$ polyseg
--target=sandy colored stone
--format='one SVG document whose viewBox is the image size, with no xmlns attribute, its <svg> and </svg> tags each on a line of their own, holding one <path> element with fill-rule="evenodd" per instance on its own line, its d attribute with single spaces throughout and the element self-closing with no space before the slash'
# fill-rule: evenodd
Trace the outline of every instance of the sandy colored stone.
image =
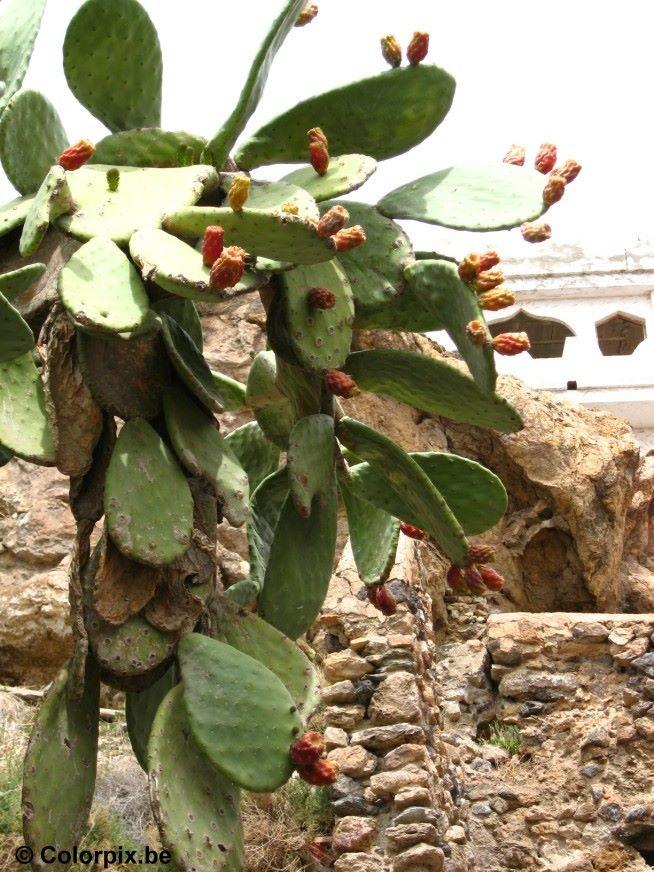
<svg viewBox="0 0 654 872">
<path fill-rule="evenodd" d="M 387 828 L 385 834 L 387 839 L 395 851 L 401 851 L 414 845 L 422 842 L 431 844 L 437 841 L 438 836 L 438 832 L 435 826 L 429 823 L 411 823 L 413 824 L 398 825 Z"/>
<path fill-rule="evenodd" d="M 349 680 L 344 680 L 328 686 L 324 687 L 321 692 L 321 697 L 324 704 L 328 705 L 350 703 L 356 701 L 356 691 L 354 683 Z"/>
<path fill-rule="evenodd" d="M 370 788 L 373 794 L 382 799 L 389 799 L 407 787 L 429 787 L 431 780 L 429 773 L 425 770 L 414 765 L 410 765 L 402 769 L 388 772 L 377 773 L 370 777 Z"/>
<path fill-rule="evenodd" d="M 373 694 L 368 710 L 368 715 L 373 723 L 383 725 L 404 722 L 414 723 L 419 721 L 421 717 L 420 695 L 414 674 L 399 671 L 391 673 Z"/>
<path fill-rule="evenodd" d="M 365 707 L 360 705 L 350 705 L 344 706 L 335 705 L 327 707 L 324 711 L 325 720 L 328 725 L 350 731 L 356 728 L 361 722 L 365 715 Z"/>
<path fill-rule="evenodd" d="M 365 853 L 349 853 L 341 855 L 332 868 L 337 872 L 385 872 L 391 868 L 382 858 L 380 855 L 373 855 Z"/>
<path fill-rule="evenodd" d="M 363 658 L 348 649 L 327 655 L 322 664 L 322 669 L 325 681 L 331 684 L 345 680 L 357 680 L 373 670 L 373 667 Z"/>
<path fill-rule="evenodd" d="M 428 759 L 427 751 L 424 745 L 414 744 L 404 744 L 388 752 L 381 760 L 381 769 L 385 771 L 398 769 L 411 763 L 422 765 L 426 763 Z"/>
<path fill-rule="evenodd" d="M 377 760 L 376 756 L 367 751 L 360 745 L 354 745 L 346 747 L 340 748 L 335 748 L 328 753 L 328 757 L 338 766 L 341 773 L 353 778 L 363 778 L 372 774 L 375 770 L 377 766 Z"/>
<path fill-rule="evenodd" d="M 333 838 L 332 847 L 337 853 L 366 851 L 371 848 L 377 832 L 377 824 L 374 818 L 367 817 L 347 816 L 337 819 L 333 832 Z"/>
<path fill-rule="evenodd" d="M 418 872 L 418 870 L 431 870 L 431 872 L 440 872 L 444 869 L 445 857 L 444 852 L 439 848 L 426 844 L 418 844 L 405 851 L 395 857 L 393 863 L 393 872 Z"/>
<path fill-rule="evenodd" d="M 324 732 L 324 739 L 326 747 L 328 751 L 334 748 L 340 748 L 348 746 L 348 737 L 346 732 L 342 729 L 328 726 Z"/>
</svg>

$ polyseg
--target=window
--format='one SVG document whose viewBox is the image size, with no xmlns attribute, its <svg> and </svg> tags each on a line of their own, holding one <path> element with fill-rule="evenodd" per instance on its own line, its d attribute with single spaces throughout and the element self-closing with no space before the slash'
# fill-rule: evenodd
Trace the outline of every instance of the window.
<svg viewBox="0 0 654 872">
<path fill-rule="evenodd" d="M 646 336 L 644 320 L 638 317 L 621 313 L 617 313 L 596 324 L 596 330 L 599 346 L 603 356 L 624 356 L 631 355 Z"/>
<path fill-rule="evenodd" d="M 529 352 L 532 358 L 562 358 L 566 338 L 575 335 L 573 330 L 564 323 L 560 321 L 544 317 L 533 316 L 521 310 L 510 318 L 493 322 L 489 326 L 490 331 L 493 336 L 507 332 L 526 332 L 531 342 L 531 348 Z"/>
</svg>

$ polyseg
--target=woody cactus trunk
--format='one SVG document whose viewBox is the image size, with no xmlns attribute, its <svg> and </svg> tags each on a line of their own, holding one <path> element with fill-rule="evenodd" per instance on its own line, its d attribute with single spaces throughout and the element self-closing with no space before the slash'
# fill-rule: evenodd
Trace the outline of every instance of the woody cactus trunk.
<svg viewBox="0 0 654 872">
<path fill-rule="evenodd" d="M 416 32 L 402 66 L 402 51 L 393 36 L 383 37 L 381 54 L 392 68 L 297 104 L 240 144 L 241 132 L 256 109 L 273 56 L 295 25 L 308 24 L 318 11 L 301 0 L 282 1 L 236 104 L 213 138 L 160 128 L 162 61 L 155 27 L 137 0 L 85 0 L 70 23 L 63 47 L 64 72 L 72 92 L 110 131 L 99 143 L 70 142 L 55 109 L 43 94 L 21 88 L 46 0 L 4 0 L 0 21 L 0 146 L 3 168 L 20 196 L 0 209 L 4 271 L 0 278 L 0 444 L 3 456 L 56 467 L 70 478 L 70 506 L 78 525 L 69 581 L 74 654 L 43 702 L 26 754 L 23 795 L 25 841 L 36 853 L 44 845 L 73 846 L 86 825 L 94 788 L 100 682 L 126 691 L 129 734 L 136 757 L 149 775 L 152 806 L 162 837 L 180 870 L 241 869 L 244 863 L 239 791 L 274 791 L 296 771 L 311 784 L 329 784 L 336 776 L 319 735 L 304 730 L 318 696 L 312 664 L 295 644 L 319 613 L 332 572 L 339 504 L 345 507 L 355 561 L 372 603 L 387 614 L 396 607 L 385 583 L 400 533 L 433 541 L 451 560 L 450 583 L 479 591 L 502 586 L 489 550 L 468 540 L 495 524 L 506 509 L 506 492 L 497 477 L 477 463 L 443 452 L 408 453 L 383 434 L 343 414 L 337 397 L 369 390 L 434 414 L 511 434 L 523 426 L 517 412 L 495 390 L 494 353 L 516 353 L 529 347 L 524 333 L 490 337 L 483 311 L 512 304 L 494 252 L 470 255 L 459 264 L 435 254 L 417 254 L 396 218 L 479 232 L 522 226 L 528 242 L 548 237 L 549 226 L 537 222 L 579 170 L 571 160 L 554 171 L 555 149 L 546 143 L 530 169 L 519 146 L 494 164 L 443 168 L 388 193 L 377 205 L 339 199 L 363 185 L 381 161 L 406 152 L 431 135 L 451 109 L 456 83 L 446 71 L 426 62 L 428 35 Z M 259 292 L 266 308 L 268 349 L 255 356 L 246 385 L 211 370 L 204 358 L 196 301 L 220 306 L 238 295 Z M 439 360 L 395 350 L 350 351 L 357 328 L 448 330 L 471 374 Z M 251 576 L 226 590 L 216 581 L 216 524 L 247 525 Z M 219 428 L 222 411 L 249 408 L 253 421 L 227 434 Z M 256 179 L 256 169 L 281 162 L 302 165 L 275 183 Z"/>
</svg>

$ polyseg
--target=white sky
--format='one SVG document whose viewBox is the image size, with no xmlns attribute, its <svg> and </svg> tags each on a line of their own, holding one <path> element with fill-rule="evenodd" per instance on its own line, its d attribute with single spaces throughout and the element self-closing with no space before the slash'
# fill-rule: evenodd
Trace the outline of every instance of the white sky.
<svg viewBox="0 0 654 872">
<path fill-rule="evenodd" d="M 597 253 L 617 250 L 641 238 L 654 237 L 654 182 L 652 146 L 652 113 L 654 5 L 650 0 L 623 0 L 619 3 L 553 0 L 537 3 L 513 0 L 459 0 L 455 3 L 415 0 L 319 0 L 320 14 L 311 25 L 293 31 L 276 58 L 261 105 L 249 127 L 250 131 L 302 98 L 387 68 L 380 56 L 379 37 L 393 32 L 404 46 L 415 28 L 431 32 L 430 60 L 453 73 L 458 85 L 452 111 L 433 137 L 409 153 L 385 163 L 357 197 L 370 202 L 405 181 L 455 163 L 500 160 L 510 142 L 524 143 L 534 149 L 544 140 L 557 142 L 561 159 L 573 155 L 583 164 L 583 172 L 548 216 L 556 243 L 582 242 Z M 141 0 L 158 28 L 165 57 L 163 126 L 212 135 L 234 103 L 255 50 L 281 0 L 182 0 Z M 68 92 L 60 59 L 66 26 L 81 0 L 50 0 L 25 86 L 42 90 L 58 108 L 71 140 L 102 137 L 104 128 Z M 408 228 L 418 247 L 445 247 L 461 254 L 471 243 L 453 232 L 417 225 Z M 500 245 L 501 251 L 527 253 L 517 230 L 509 234 L 476 236 L 472 243 Z M 3 196 L 11 197 L 11 188 L 3 177 Z M 545 254 L 548 244 L 538 246 L 538 254 Z M 259 177 L 273 177 L 267 169 Z"/>
</svg>

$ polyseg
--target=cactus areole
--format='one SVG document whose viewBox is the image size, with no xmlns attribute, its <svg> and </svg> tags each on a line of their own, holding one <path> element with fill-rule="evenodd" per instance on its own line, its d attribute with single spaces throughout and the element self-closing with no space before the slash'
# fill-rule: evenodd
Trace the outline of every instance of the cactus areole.
<svg viewBox="0 0 654 872">
<path fill-rule="evenodd" d="M 472 252 L 460 266 L 434 256 L 418 258 L 396 218 L 408 218 L 465 230 L 521 229 L 530 242 L 547 235 L 537 221 L 581 169 L 571 158 L 553 172 L 557 149 L 549 143 L 538 152 L 535 170 L 516 145 L 494 164 L 442 168 L 386 194 L 377 205 L 335 199 L 360 187 L 384 159 L 405 153 L 434 133 L 452 106 L 454 78 L 428 60 L 429 35 L 416 31 L 405 62 L 396 41 L 386 35 L 378 67 L 369 77 L 297 104 L 242 142 L 242 132 L 257 107 L 272 60 L 285 39 L 302 40 L 317 9 L 303 0 L 275 0 L 270 30 L 254 58 L 236 107 L 217 123 L 214 138 L 160 129 L 162 60 L 156 29 L 138 0 L 85 0 L 67 28 L 63 68 L 72 93 L 111 132 L 95 144 L 80 129 L 69 139 L 53 105 L 37 92 L 21 89 L 45 3 L 25 0 L 0 7 L 0 66 L 8 85 L 0 103 L 0 159 L 18 197 L 0 208 L 3 265 L 0 277 L 0 458 L 56 467 L 70 478 L 70 507 L 78 529 L 69 574 L 73 654 L 44 701 L 25 759 L 25 843 L 36 852 L 46 844 L 72 847 L 85 830 L 94 786 L 100 683 L 126 691 L 128 728 L 135 754 L 149 776 L 154 818 L 178 869 L 243 869 L 239 790 L 273 791 L 296 771 L 312 785 L 330 784 L 338 774 L 308 720 L 317 701 L 315 669 L 296 644 L 320 613 L 334 565 L 338 511 L 345 510 L 356 566 L 382 621 L 404 606 L 386 586 L 401 531 L 442 552 L 450 563 L 449 582 L 479 592 L 501 588 L 501 577 L 486 563 L 493 551 L 467 540 L 493 526 L 506 508 L 506 491 L 495 475 L 478 464 L 443 452 L 412 453 L 356 419 L 357 395 L 369 391 L 412 405 L 423 412 L 511 433 L 523 427 L 520 416 L 496 390 L 494 355 L 528 349 L 527 335 L 506 333 L 491 342 L 483 311 L 511 304 L 496 252 Z M 254 356 L 246 385 L 211 369 L 203 354 L 198 302 L 220 308 L 242 294 L 262 295 L 268 348 Z M 363 328 L 417 330 L 447 328 L 469 372 L 435 357 L 388 349 L 359 350 L 356 331 Z M 217 527 L 222 522 L 248 528 L 250 577 L 226 588 L 216 572 Z M 257 179 L 257 168 L 277 163 L 300 163 L 300 168 L 276 182 Z M 220 416 L 239 410 L 247 423 L 229 433 Z M 56 793 L 65 784 L 65 808 Z"/>
</svg>

